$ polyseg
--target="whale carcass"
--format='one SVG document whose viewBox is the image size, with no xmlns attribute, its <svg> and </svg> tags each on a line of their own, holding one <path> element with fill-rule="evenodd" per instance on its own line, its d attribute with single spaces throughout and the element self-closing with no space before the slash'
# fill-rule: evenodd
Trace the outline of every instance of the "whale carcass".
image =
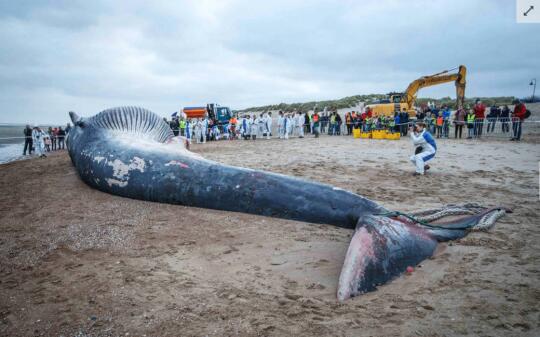
<svg viewBox="0 0 540 337">
<path fill-rule="evenodd" d="M 279 174 L 227 165 L 206 159 L 188 150 L 179 139 L 175 138 L 167 123 L 151 111 L 136 107 L 119 107 L 103 111 L 92 117 L 84 118 L 69 112 L 74 125 L 68 136 L 67 145 L 70 157 L 82 180 L 91 187 L 108 193 L 136 199 L 255 214 L 337 226 L 356 230 L 349 247 L 338 287 L 338 298 L 342 300 L 372 290 L 404 272 L 407 267 L 417 264 L 432 255 L 438 242 L 466 236 L 466 229 L 475 226 L 488 211 L 471 215 L 460 220 L 458 228 L 444 229 L 445 225 L 456 227 L 454 222 L 430 227 L 391 212 L 373 201 L 351 192 L 328 185 Z"/>
</svg>

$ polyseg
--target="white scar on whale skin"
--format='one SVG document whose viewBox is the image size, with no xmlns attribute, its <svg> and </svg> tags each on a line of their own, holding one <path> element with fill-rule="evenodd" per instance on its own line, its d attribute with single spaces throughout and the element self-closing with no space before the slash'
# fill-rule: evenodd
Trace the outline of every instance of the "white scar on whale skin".
<svg viewBox="0 0 540 337">
<path fill-rule="evenodd" d="M 143 173 L 146 166 L 145 160 L 138 157 L 134 157 L 130 162 L 129 166 L 120 160 L 118 158 L 111 162 L 106 163 L 113 168 L 113 176 L 120 179 L 124 180 L 124 179 L 128 178 L 129 172 L 133 170 L 137 170 Z"/>
<path fill-rule="evenodd" d="M 128 185 L 128 181 L 122 181 L 115 179 L 107 178 L 106 180 L 109 186 L 118 185 L 116 186 L 122 187 L 126 187 Z"/>
<path fill-rule="evenodd" d="M 105 157 L 101 156 L 96 156 L 95 158 L 94 156 L 94 162 L 95 160 L 98 164 L 102 161 L 105 160 L 105 162 L 107 161 Z"/>
</svg>

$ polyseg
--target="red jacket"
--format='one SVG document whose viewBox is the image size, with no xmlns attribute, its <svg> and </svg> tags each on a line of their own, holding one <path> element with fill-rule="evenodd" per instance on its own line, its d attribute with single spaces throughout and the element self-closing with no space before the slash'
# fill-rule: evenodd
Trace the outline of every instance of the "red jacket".
<svg viewBox="0 0 540 337">
<path fill-rule="evenodd" d="M 515 104 L 514 110 L 513 117 L 516 117 L 523 121 L 525 118 L 526 112 L 526 108 L 525 104 L 521 103 L 520 103 L 516 105 Z"/>
<path fill-rule="evenodd" d="M 476 104 L 473 109 L 475 114 L 475 118 L 478 119 L 483 119 L 485 118 L 485 114 L 486 106 L 483 104 Z"/>
</svg>

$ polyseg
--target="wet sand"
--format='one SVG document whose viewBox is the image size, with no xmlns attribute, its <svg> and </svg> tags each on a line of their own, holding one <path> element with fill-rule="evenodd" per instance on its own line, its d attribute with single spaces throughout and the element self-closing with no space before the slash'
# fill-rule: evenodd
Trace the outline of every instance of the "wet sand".
<svg viewBox="0 0 540 337">
<path fill-rule="evenodd" d="M 437 336 L 460 335 L 493 336 L 538 336 L 540 332 L 540 237 L 538 172 L 540 157 L 539 144 L 492 141 L 440 140 L 438 154 L 427 177 L 412 177 L 413 167 L 407 160 L 412 148 L 407 138 L 399 141 L 355 140 L 348 137 L 325 137 L 304 139 L 216 142 L 192 146 L 192 150 L 212 160 L 307 178 L 349 189 L 391 208 L 404 211 L 423 209 L 450 203 L 477 202 L 487 206 L 503 204 L 514 208 L 515 213 L 502 218 L 491 232 L 475 232 L 458 241 L 441 245 L 441 251 L 433 258 L 425 261 L 410 275 L 401 277 L 374 292 L 340 303 L 336 301 L 336 287 L 341 267 L 352 231 L 333 227 L 243 214 L 139 201 L 118 197 L 89 188 L 78 177 L 65 151 L 42 159 L 33 159 L 0 165 L 0 336 L 249 336 Z"/>
</svg>

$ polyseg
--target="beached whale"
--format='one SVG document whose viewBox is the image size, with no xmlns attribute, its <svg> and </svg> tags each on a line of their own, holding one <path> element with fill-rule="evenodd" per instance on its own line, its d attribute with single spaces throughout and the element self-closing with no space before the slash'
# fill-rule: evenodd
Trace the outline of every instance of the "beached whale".
<svg viewBox="0 0 540 337">
<path fill-rule="evenodd" d="M 341 274 L 338 295 L 341 300 L 371 290 L 404 272 L 407 267 L 418 263 L 433 254 L 437 241 L 452 239 L 465 235 L 465 230 L 450 230 L 446 233 L 440 229 L 425 227 L 397 216 L 391 217 L 388 210 L 373 201 L 351 192 L 332 186 L 274 173 L 226 165 L 206 159 L 188 150 L 182 139 L 174 136 L 167 123 L 157 115 L 145 109 L 134 107 L 119 107 L 103 111 L 92 117 L 84 118 L 69 112 L 74 125 L 67 139 L 69 154 L 82 180 L 90 186 L 105 192 L 129 198 L 269 216 L 315 223 L 328 224 L 356 230 Z M 472 227 L 479 219 L 477 215 L 463 220 Z"/>
</svg>

